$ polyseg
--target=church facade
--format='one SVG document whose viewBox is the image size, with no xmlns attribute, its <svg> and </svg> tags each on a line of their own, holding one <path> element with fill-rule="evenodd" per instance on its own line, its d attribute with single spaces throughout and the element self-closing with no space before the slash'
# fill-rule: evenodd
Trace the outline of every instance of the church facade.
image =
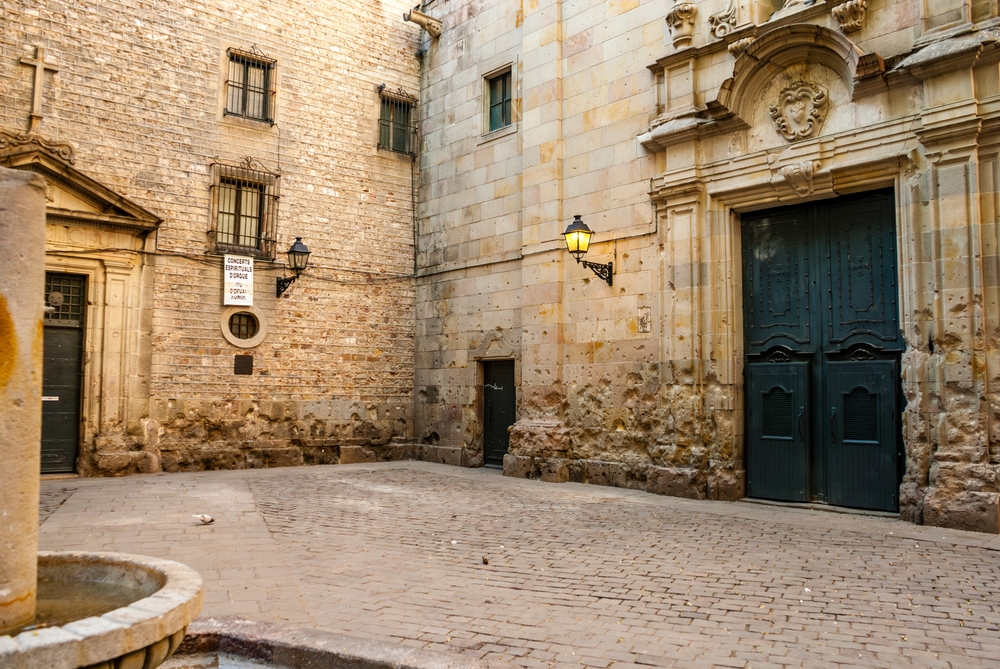
<svg viewBox="0 0 1000 669">
<path fill-rule="evenodd" d="M 4 27 L 0 42 L 0 165 L 40 172 L 48 183 L 43 471 L 99 475 L 407 458 L 412 440 L 413 278 L 413 144 L 410 129 L 417 112 L 419 27 L 401 21 L 407 3 L 70 3 L 2 2 Z M 310 252 L 305 270 L 296 274 L 286 253 L 298 237 Z"/>
<path fill-rule="evenodd" d="M 846 1 L 683 0 L 595 2 L 431 0 L 422 11 L 442 23 L 440 37 L 425 36 L 417 285 L 416 437 L 455 449 L 455 461 L 501 463 L 506 475 L 621 486 L 698 499 L 758 498 L 805 504 L 819 503 L 896 513 L 914 522 L 998 532 L 1000 452 L 997 211 L 1000 75 L 995 5 L 956 0 Z M 568 253 L 561 234 L 576 215 L 595 233 L 584 266 Z M 507 415 L 509 384 L 517 407 L 507 445 L 495 417 Z"/>
</svg>

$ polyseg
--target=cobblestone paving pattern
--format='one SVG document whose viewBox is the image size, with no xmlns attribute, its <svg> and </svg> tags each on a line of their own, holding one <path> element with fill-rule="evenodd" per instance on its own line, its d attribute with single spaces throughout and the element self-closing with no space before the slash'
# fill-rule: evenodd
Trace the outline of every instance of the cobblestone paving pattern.
<svg viewBox="0 0 1000 669">
<path fill-rule="evenodd" d="M 310 625 L 342 633 L 508 660 L 526 667 L 816 667 L 1000 667 L 1000 544 L 995 537 L 915 526 L 887 519 L 667 498 L 607 488 L 506 479 L 493 472 L 411 463 L 388 466 L 345 466 L 134 477 L 80 490 L 42 526 L 43 544 L 137 551 L 186 561 L 206 576 L 206 615 L 239 614 L 249 618 Z M 185 515 L 210 512 L 218 522 L 205 528 L 190 525 Z M 88 508 L 93 514 L 89 528 L 79 527 Z"/>
<path fill-rule="evenodd" d="M 40 499 L 39 508 L 39 524 L 41 524 L 73 494 L 78 487 L 73 483 L 67 484 L 64 482 L 53 482 L 50 484 L 42 487 L 39 495 Z"/>
</svg>

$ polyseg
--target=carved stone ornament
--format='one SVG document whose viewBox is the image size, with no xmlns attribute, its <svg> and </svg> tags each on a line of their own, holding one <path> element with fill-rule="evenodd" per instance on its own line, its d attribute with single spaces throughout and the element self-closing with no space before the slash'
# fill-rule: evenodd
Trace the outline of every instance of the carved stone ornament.
<svg viewBox="0 0 1000 669">
<path fill-rule="evenodd" d="M 731 32 L 736 25 L 737 21 L 737 5 L 736 0 L 730 0 L 728 6 L 721 12 L 714 14 L 709 17 L 709 21 L 713 34 L 718 38 L 722 38 Z"/>
<path fill-rule="evenodd" d="M 755 36 L 751 36 L 742 38 L 729 43 L 727 47 L 730 53 L 736 58 L 743 54 L 749 46 L 755 39 Z"/>
<path fill-rule="evenodd" d="M 831 10 L 838 23 L 841 30 L 845 34 L 859 30 L 863 27 L 867 14 L 868 0 L 847 0 L 849 1 L 836 6 Z"/>
<path fill-rule="evenodd" d="M 695 4 L 687 2 L 677 2 L 666 16 L 666 21 L 671 32 L 673 47 L 678 48 L 687 46 L 691 43 L 695 25 L 695 21 L 698 11 Z"/>
<path fill-rule="evenodd" d="M 809 160 L 789 165 L 780 168 L 780 173 L 782 177 L 786 179 L 799 196 L 807 196 L 813 193 L 813 175 L 820 170 L 820 161 L 816 160 Z"/>
<path fill-rule="evenodd" d="M 818 133 L 825 118 L 828 101 L 827 91 L 813 82 L 796 79 L 780 92 L 778 103 L 769 107 L 770 116 L 778 133 L 788 141 L 806 139 Z"/>
<path fill-rule="evenodd" d="M 11 133 L 0 129 L 0 153 L 10 154 L 16 152 L 20 149 L 29 150 L 36 148 L 42 149 L 69 164 L 75 164 L 75 149 L 73 145 L 68 143 L 51 141 L 36 133 L 26 132 Z"/>
<path fill-rule="evenodd" d="M 414 8 L 403 15 L 404 21 L 414 22 L 424 28 L 431 37 L 438 38 L 442 33 L 442 22 Z"/>
</svg>

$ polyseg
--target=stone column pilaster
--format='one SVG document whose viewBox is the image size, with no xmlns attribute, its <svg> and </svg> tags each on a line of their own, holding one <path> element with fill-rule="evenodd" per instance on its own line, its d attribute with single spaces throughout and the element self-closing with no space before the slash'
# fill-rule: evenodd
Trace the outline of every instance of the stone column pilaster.
<svg viewBox="0 0 1000 669">
<path fill-rule="evenodd" d="M 0 463 L 0 631 L 31 621 L 35 616 L 37 577 L 37 542 L 41 425 L 41 401 L 43 366 L 43 312 L 45 245 L 45 182 L 38 174 L 0 168 L 0 260 Z"/>
<path fill-rule="evenodd" d="M 505 473 L 520 476 L 530 475 L 526 468 L 542 466 L 541 477 L 551 480 L 568 480 L 565 458 L 568 440 L 561 410 L 565 396 L 562 375 L 562 360 L 564 356 L 563 267 L 569 256 L 563 250 L 561 233 L 566 224 L 563 206 L 562 65 L 561 0 L 540 0 L 524 5 L 523 42 L 521 65 L 522 207 L 522 292 L 521 403 L 518 422 L 512 430 L 510 454 L 505 465 Z"/>
</svg>

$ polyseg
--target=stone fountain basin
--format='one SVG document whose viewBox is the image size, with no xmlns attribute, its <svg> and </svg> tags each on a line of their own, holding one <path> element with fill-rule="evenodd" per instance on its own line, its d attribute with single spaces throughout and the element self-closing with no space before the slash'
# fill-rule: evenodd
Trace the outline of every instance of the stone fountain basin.
<svg viewBox="0 0 1000 669">
<path fill-rule="evenodd" d="M 38 552 L 38 578 L 58 581 L 121 585 L 137 591 L 140 598 L 126 606 L 61 625 L 25 631 L 15 636 L 0 636 L 0 667 L 7 669 L 152 669 L 168 658 L 181 643 L 189 623 L 201 612 L 204 583 L 199 574 L 185 565 L 172 561 L 119 553 L 93 552 Z"/>
</svg>

